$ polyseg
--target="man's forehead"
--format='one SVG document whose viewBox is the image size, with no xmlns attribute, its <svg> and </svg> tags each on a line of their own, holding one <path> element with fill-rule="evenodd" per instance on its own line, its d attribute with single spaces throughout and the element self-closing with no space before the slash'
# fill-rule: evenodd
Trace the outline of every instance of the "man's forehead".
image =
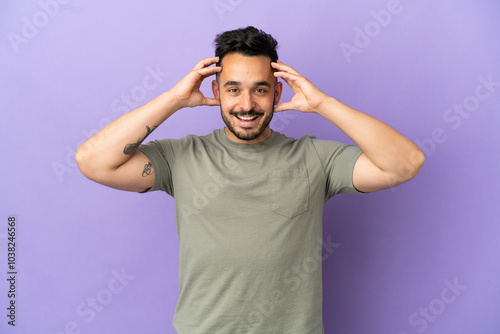
<svg viewBox="0 0 500 334">
<path fill-rule="evenodd" d="M 226 62 L 231 61 L 236 61 L 236 62 L 257 60 L 260 61 L 264 62 L 268 62 L 270 67 L 271 59 L 269 56 L 263 55 L 246 55 L 242 53 L 236 52 L 232 52 L 227 54 L 223 57 L 221 61 L 221 65 L 223 65 L 226 60 Z"/>
<path fill-rule="evenodd" d="M 247 56 L 233 53 L 225 56 L 222 60 L 220 65 L 221 67 L 221 74 L 225 68 L 233 71 L 242 70 L 252 70 L 262 72 L 272 72 L 271 61 L 270 57 L 260 55 L 258 56 Z"/>
<path fill-rule="evenodd" d="M 237 82 L 248 81 L 244 79 L 250 79 L 254 84 L 266 82 L 266 85 L 270 84 L 270 80 L 274 82 L 273 70 L 271 66 L 271 59 L 267 56 L 247 56 L 232 53 L 225 56 L 222 60 L 220 65 L 222 69 L 217 75 L 224 79 L 224 83 L 231 81 Z"/>
</svg>

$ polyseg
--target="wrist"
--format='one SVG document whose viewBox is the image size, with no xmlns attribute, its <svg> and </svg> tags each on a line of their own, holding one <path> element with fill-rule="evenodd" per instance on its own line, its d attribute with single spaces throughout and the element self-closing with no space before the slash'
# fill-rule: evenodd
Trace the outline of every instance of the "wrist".
<svg viewBox="0 0 500 334">
<path fill-rule="evenodd" d="M 170 114 L 172 114 L 180 109 L 184 108 L 185 107 L 184 102 L 176 93 L 171 90 L 170 90 L 163 93 L 162 93 L 160 97 Z"/>
<path fill-rule="evenodd" d="M 338 110 L 338 105 L 340 102 L 333 98 L 329 96 L 325 95 L 325 97 L 321 103 L 316 109 L 315 112 L 320 115 L 324 117 L 326 117 L 332 114 L 333 111 L 334 113 L 337 108 Z"/>
</svg>

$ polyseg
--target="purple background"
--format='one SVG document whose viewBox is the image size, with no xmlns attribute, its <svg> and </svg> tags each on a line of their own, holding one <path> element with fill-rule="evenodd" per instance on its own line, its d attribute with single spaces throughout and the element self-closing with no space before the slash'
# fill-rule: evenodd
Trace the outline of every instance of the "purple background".
<svg viewBox="0 0 500 334">
<path fill-rule="evenodd" d="M 1 207 L 0 214 L 0 310 L 0 333 L 175 333 L 171 323 L 178 295 L 178 243 L 173 199 L 162 192 L 142 195 L 109 189 L 85 179 L 74 164 L 73 152 L 90 134 L 132 108 L 120 100 L 127 94 L 135 97 L 131 101 L 138 106 L 168 90 L 200 60 L 213 55 L 213 38 L 220 32 L 253 24 L 278 38 L 280 59 L 300 72 L 328 94 L 395 127 L 423 148 L 428 160 L 417 178 L 403 185 L 370 195 L 338 195 L 325 208 L 324 235 L 340 245 L 323 264 L 325 333 L 411 334 L 415 333 L 500 334 L 500 241 L 498 180 L 500 85 L 486 88 L 481 80 L 500 82 L 500 1 L 402 0 L 395 6 L 396 1 L 267 1 L 229 0 L 207 1 L 3 1 L 0 6 L 0 73 L 2 162 L 0 166 Z M 218 108 L 203 107 L 179 111 L 147 139 L 206 134 L 223 125 Z M 276 116 L 271 125 L 292 138 L 314 133 L 318 138 L 352 142 L 332 124 L 320 116 L 290 111 Z M 7 216 L 18 216 L 17 327 L 7 326 L 6 245 Z M 145 88 L 142 80 L 155 68 L 162 73 Z M 101 310 L 92 316 L 87 303 L 96 298 Z M 130 276 L 124 285 L 115 281 L 113 271 Z M 460 114 L 449 109 L 464 102 L 469 110 Z M 448 283 L 462 286 L 456 293 L 446 289 Z M 352 54 L 342 52 L 347 44 L 358 49 Z M 292 98 L 288 86 L 282 101 Z M 208 79 L 203 90 L 211 95 Z M 384 15 L 389 7 L 393 12 L 390 18 Z"/>
</svg>

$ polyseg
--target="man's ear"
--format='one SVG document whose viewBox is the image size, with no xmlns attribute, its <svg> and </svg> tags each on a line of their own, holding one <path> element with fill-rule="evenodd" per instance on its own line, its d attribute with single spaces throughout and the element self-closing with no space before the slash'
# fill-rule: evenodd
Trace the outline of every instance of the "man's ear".
<svg viewBox="0 0 500 334">
<path fill-rule="evenodd" d="M 278 105 L 280 100 L 283 88 L 283 85 L 281 81 L 279 81 L 275 84 L 274 97 L 274 105 Z"/>
<path fill-rule="evenodd" d="M 214 97 L 216 100 L 220 100 L 220 97 L 219 86 L 216 80 L 213 80 L 212 83 L 212 89 Z"/>
</svg>

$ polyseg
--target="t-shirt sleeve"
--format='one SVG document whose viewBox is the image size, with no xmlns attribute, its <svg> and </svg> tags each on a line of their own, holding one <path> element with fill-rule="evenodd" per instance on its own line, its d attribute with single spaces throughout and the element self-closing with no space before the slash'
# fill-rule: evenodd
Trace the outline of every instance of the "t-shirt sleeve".
<svg viewBox="0 0 500 334">
<path fill-rule="evenodd" d="M 327 200 L 337 194 L 344 193 L 362 193 L 353 186 L 353 171 L 356 161 L 363 152 L 359 147 L 334 141 L 312 139 L 313 145 L 318 155 L 327 180 L 326 189 Z"/>
<path fill-rule="evenodd" d="M 147 144 L 140 145 L 138 149 L 146 155 L 151 162 L 154 169 L 155 181 L 153 187 L 144 192 L 149 192 L 158 190 L 162 190 L 172 196 L 173 194 L 172 170 L 175 162 L 175 156 L 169 139 L 164 139 L 147 142 Z"/>
</svg>

